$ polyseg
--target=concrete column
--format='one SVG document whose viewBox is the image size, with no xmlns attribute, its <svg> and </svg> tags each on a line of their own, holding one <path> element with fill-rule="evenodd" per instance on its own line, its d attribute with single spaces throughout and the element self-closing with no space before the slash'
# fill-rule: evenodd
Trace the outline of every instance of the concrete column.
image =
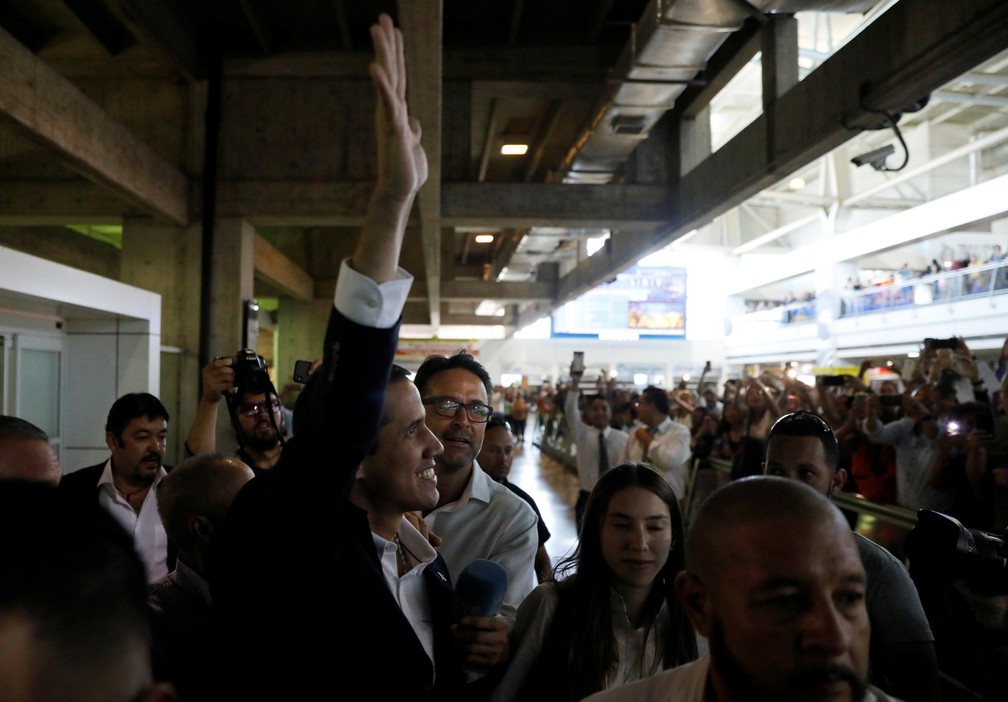
<svg viewBox="0 0 1008 702">
<path fill-rule="evenodd" d="M 151 360 L 157 364 L 158 387 L 152 389 L 168 410 L 170 415 L 167 463 L 175 464 L 184 456 L 183 445 L 198 399 L 200 370 L 198 360 L 199 316 L 198 296 L 200 268 L 199 233 L 196 227 L 183 228 L 163 223 L 151 218 L 139 217 L 124 219 L 120 275 L 122 282 L 161 294 L 161 317 L 160 338 L 151 339 Z"/>
</svg>

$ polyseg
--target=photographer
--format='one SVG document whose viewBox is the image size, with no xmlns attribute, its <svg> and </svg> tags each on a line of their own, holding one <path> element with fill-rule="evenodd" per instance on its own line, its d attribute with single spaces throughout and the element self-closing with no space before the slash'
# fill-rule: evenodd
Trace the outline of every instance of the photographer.
<svg viewBox="0 0 1008 702">
<path fill-rule="evenodd" d="M 229 415 L 239 446 L 236 453 L 257 475 L 276 466 L 282 453 L 286 431 L 286 421 L 278 395 L 267 373 L 265 361 L 251 349 L 243 349 L 234 357 L 217 357 L 204 367 L 201 374 L 203 390 L 194 420 L 185 442 L 187 456 L 216 450 L 216 428 L 219 406 L 222 399 L 226 399 Z"/>
<path fill-rule="evenodd" d="M 958 519 L 967 527 L 985 530 L 993 529 L 994 522 L 994 482 L 989 463 L 989 450 L 993 437 L 993 419 L 988 404 L 973 401 L 957 405 L 950 413 L 940 437 L 929 477 L 932 487 L 946 491 L 952 498 L 951 508 L 945 513 Z"/>
</svg>

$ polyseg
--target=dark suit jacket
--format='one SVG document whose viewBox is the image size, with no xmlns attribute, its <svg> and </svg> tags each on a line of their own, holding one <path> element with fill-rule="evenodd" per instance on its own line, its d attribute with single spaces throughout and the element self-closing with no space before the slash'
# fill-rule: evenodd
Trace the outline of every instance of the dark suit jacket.
<svg viewBox="0 0 1008 702">
<path fill-rule="evenodd" d="M 57 488 L 70 499 L 83 502 L 90 501 L 94 503 L 98 502 L 99 493 L 98 482 L 103 472 L 106 460 L 98 464 L 86 467 L 67 474 L 62 477 Z M 178 554 L 176 546 L 169 539 L 167 555 L 167 564 L 169 572 L 174 570 Z M 171 466 L 165 466 L 166 472 L 171 470 Z"/>
<path fill-rule="evenodd" d="M 428 656 L 386 585 L 365 512 L 348 501 L 355 474 L 377 430 L 399 328 L 382 330 L 359 326 L 333 310 L 327 331 L 323 364 L 312 376 L 298 403 L 298 434 L 286 444 L 279 466 L 244 485 L 214 538 L 210 584 L 224 654 L 222 699 L 302 699 L 351 697 L 388 700 L 462 699 L 463 674 L 451 643 L 452 591 L 447 569 L 440 556 L 426 571 L 425 578 L 435 626 L 436 684 Z"/>
</svg>

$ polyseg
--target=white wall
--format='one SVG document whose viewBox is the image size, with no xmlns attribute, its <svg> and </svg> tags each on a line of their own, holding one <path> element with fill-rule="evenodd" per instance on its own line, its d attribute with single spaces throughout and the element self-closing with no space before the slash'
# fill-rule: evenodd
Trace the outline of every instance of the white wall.
<svg viewBox="0 0 1008 702">
<path fill-rule="evenodd" d="M 161 295 L 0 246 L 0 310 L 12 319 L 45 319 L 59 325 L 64 342 L 60 404 L 61 426 L 60 459 L 66 473 L 93 463 L 109 455 L 104 440 L 104 425 L 108 410 L 116 398 L 128 392 L 160 393 Z"/>
</svg>

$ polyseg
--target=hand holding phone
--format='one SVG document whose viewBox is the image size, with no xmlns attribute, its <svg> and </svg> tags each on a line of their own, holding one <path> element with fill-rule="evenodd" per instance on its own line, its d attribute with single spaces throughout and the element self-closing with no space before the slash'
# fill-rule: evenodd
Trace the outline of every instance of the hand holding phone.
<svg viewBox="0 0 1008 702">
<path fill-rule="evenodd" d="M 584 360 L 584 351 L 574 351 L 573 357 L 570 368 L 570 374 L 573 376 L 579 376 L 583 374 L 585 369 Z"/>
</svg>

